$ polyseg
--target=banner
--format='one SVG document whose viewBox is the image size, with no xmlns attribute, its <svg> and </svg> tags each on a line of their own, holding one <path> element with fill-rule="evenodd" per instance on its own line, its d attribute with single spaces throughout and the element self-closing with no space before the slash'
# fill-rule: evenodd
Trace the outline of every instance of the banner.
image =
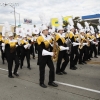
<svg viewBox="0 0 100 100">
<path fill-rule="evenodd" d="M 68 21 L 69 18 L 72 18 L 72 16 L 65 16 L 67 17 L 63 17 L 63 21 Z"/>
<path fill-rule="evenodd" d="M 59 23 L 58 18 L 52 18 L 51 21 L 51 25 L 57 27 L 59 26 Z"/>
<path fill-rule="evenodd" d="M 29 19 L 25 18 L 24 20 L 24 24 L 32 24 L 32 19 Z"/>
</svg>

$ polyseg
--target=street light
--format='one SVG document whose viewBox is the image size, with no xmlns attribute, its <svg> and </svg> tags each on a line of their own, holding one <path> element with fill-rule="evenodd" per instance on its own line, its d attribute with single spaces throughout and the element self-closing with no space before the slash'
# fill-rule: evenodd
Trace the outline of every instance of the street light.
<svg viewBox="0 0 100 100">
<path fill-rule="evenodd" d="M 20 24 L 20 13 L 14 12 L 17 13 L 19 16 L 19 26 Z M 12 12 L 11 11 L 11 13 L 12 13 Z"/>
<path fill-rule="evenodd" d="M 18 6 L 13 4 L 11 5 L 12 4 L 9 5 L 9 3 L 7 4 L 8 3 L 3 3 L 4 7 L 7 6 L 10 6 L 14 9 L 14 16 L 15 22 L 14 33 L 16 30 L 16 19 L 15 10 L 15 6 Z"/>
</svg>

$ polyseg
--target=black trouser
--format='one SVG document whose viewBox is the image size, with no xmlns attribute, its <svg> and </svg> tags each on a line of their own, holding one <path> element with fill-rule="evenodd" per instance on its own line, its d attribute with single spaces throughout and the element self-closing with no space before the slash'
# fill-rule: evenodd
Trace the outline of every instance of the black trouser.
<svg viewBox="0 0 100 100">
<path fill-rule="evenodd" d="M 64 71 L 67 66 L 67 65 L 69 61 L 69 57 L 67 53 L 65 52 L 67 51 L 59 51 L 57 63 L 56 68 L 56 73 L 59 73 Z M 64 62 L 62 63 L 62 58 L 63 60 L 64 58 Z M 61 66 L 61 62 L 62 64 Z"/>
<path fill-rule="evenodd" d="M 24 60 L 25 56 L 26 57 L 27 63 L 27 67 L 30 68 L 30 50 L 29 49 L 21 51 L 21 63 L 20 68 L 22 68 Z"/>
<path fill-rule="evenodd" d="M 3 64 L 4 64 L 4 60 L 6 57 L 5 58 L 5 53 L 1 48 L 1 56 Z"/>
<path fill-rule="evenodd" d="M 87 45 L 83 46 L 83 61 L 82 59 L 83 62 L 87 61 L 88 57 L 87 59 L 88 53 L 88 49 L 87 51 L 88 47 L 86 46 Z"/>
<path fill-rule="evenodd" d="M 45 56 L 43 57 L 42 55 L 40 62 L 39 60 L 39 64 L 40 78 L 40 84 L 43 84 L 45 79 L 45 71 L 46 63 L 50 70 L 49 73 L 49 83 L 52 83 L 55 79 L 55 71 L 53 63 L 51 59 L 51 56 Z"/>
<path fill-rule="evenodd" d="M 35 53 L 38 53 L 37 46 L 39 44 L 35 43 Z"/>
<path fill-rule="evenodd" d="M 16 52 L 12 53 L 6 54 L 6 58 L 8 63 L 8 75 L 11 76 L 12 76 L 12 69 L 13 65 L 13 61 L 14 59 L 15 63 L 14 73 L 17 73 L 19 66 L 19 59 L 17 55 L 14 53 Z"/>
<path fill-rule="evenodd" d="M 84 48 L 80 49 L 79 50 L 79 63 L 82 63 L 83 61 L 83 52 Z"/>
<path fill-rule="evenodd" d="M 98 55 L 100 55 L 100 40 L 98 43 Z"/>
<path fill-rule="evenodd" d="M 93 47 L 94 57 L 98 56 L 97 55 L 97 49 L 95 44 L 93 44 Z"/>
<path fill-rule="evenodd" d="M 72 46 L 71 48 L 70 61 L 70 68 L 76 67 L 74 66 L 76 65 L 79 58 L 78 46 Z M 75 56 L 75 57 L 74 58 L 74 56 Z"/>
<path fill-rule="evenodd" d="M 32 44 L 30 48 L 30 54 L 33 55 L 33 59 L 35 57 L 34 46 L 34 44 Z"/>
<path fill-rule="evenodd" d="M 90 49 L 90 57 L 92 57 L 93 51 L 93 44 L 91 42 Z"/>
</svg>

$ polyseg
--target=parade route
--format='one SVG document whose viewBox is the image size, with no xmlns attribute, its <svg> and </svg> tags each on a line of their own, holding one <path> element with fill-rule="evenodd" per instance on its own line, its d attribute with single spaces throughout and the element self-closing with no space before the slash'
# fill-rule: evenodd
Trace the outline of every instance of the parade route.
<svg viewBox="0 0 100 100">
<path fill-rule="evenodd" d="M 6 62 L 3 66 L 1 59 L 0 62 L 0 88 L 1 86 L 0 93 L 0 100 L 48 100 L 56 100 L 54 99 L 61 100 L 100 100 L 100 76 L 99 78 L 100 72 L 100 65 L 93 64 L 81 65 L 77 65 L 78 69 L 74 71 L 73 71 L 69 69 L 69 64 L 68 66 L 66 69 L 66 70 L 68 74 L 59 76 L 60 75 L 56 75 L 56 82 L 58 83 L 59 87 L 55 88 L 52 87 L 47 85 L 48 83 L 48 75 L 49 71 L 47 66 L 46 69 L 45 80 L 45 84 L 49 87 L 45 89 L 44 89 L 39 86 L 39 70 L 37 65 L 36 64 L 37 60 L 31 59 L 31 64 L 32 70 L 28 70 L 27 67 L 25 60 L 24 63 L 23 69 L 20 69 L 19 67 L 19 74 L 20 76 L 18 78 L 16 77 L 13 79 L 8 78 L 7 69 L 7 64 Z M 100 57 L 92 60 L 93 61 L 98 61 L 100 58 Z"/>
</svg>

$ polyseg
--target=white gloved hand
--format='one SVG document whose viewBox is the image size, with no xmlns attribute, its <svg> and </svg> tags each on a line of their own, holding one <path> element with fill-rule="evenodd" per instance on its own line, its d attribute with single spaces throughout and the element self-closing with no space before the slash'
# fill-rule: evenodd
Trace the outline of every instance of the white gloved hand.
<svg viewBox="0 0 100 100">
<path fill-rule="evenodd" d="M 18 45 L 15 46 L 18 47 Z"/>
<path fill-rule="evenodd" d="M 2 46 L 3 53 L 5 50 L 5 46 Z"/>
<path fill-rule="evenodd" d="M 88 45 L 88 43 L 83 43 L 83 46 Z"/>
<path fill-rule="evenodd" d="M 32 43 L 35 39 L 33 38 L 31 38 Z"/>
<path fill-rule="evenodd" d="M 4 47 L 5 45 L 5 43 L 3 43 L 0 45 Z"/>
<path fill-rule="evenodd" d="M 66 47 L 66 50 L 69 50 L 69 47 Z"/>
<path fill-rule="evenodd" d="M 28 44 L 28 49 L 30 49 L 31 44 Z"/>
<path fill-rule="evenodd" d="M 73 42 L 73 44 L 72 42 L 73 46 L 76 46 L 81 44 L 82 43 Z"/>
<path fill-rule="evenodd" d="M 43 48 L 42 55 L 43 56 L 47 56 L 48 55 L 53 56 L 53 52 L 50 52 L 44 49 Z"/>
<path fill-rule="evenodd" d="M 69 50 L 69 47 L 59 46 L 60 50 L 61 51 L 65 50 Z"/>
<path fill-rule="evenodd" d="M 28 48 L 28 44 L 24 45 L 24 48 L 27 49 Z"/>
<path fill-rule="evenodd" d="M 18 45 L 22 44 L 21 43 L 19 39 L 18 40 Z"/>
</svg>

